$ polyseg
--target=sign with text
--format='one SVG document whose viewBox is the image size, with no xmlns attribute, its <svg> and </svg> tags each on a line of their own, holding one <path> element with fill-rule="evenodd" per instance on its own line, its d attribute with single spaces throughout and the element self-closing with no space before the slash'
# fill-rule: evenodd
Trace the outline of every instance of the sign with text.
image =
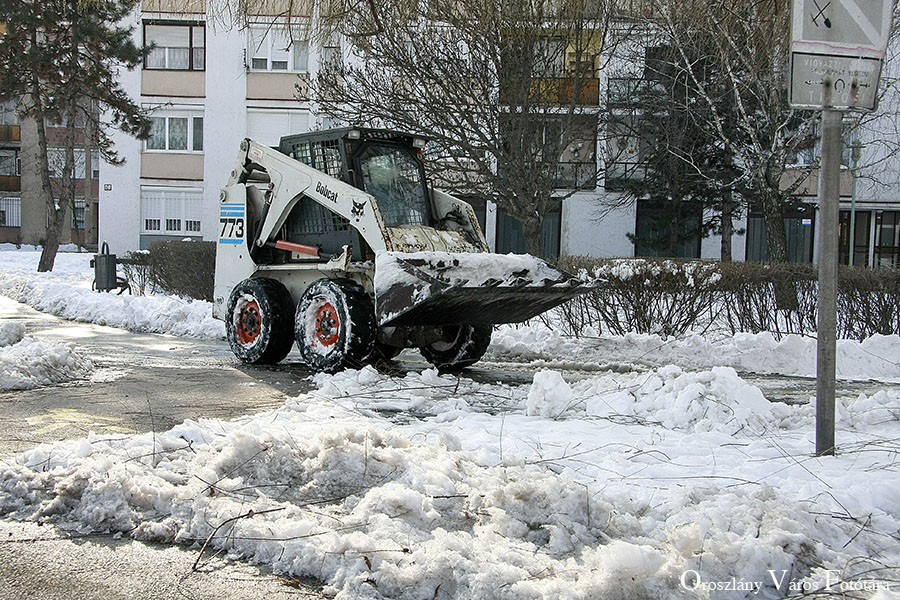
<svg viewBox="0 0 900 600">
<path fill-rule="evenodd" d="M 804 108 L 822 108 L 825 104 L 825 90 L 827 85 L 831 89 L 830 108 L 847 109 L 875 110 L 876 94 L 882 63 L 881 59 L 793 52 L 791 58 L 790 104 L 795 107 Z"/>
</svg>

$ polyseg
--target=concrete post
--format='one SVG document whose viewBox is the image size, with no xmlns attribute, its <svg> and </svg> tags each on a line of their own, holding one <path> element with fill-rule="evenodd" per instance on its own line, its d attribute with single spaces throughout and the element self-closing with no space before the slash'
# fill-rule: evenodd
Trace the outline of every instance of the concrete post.
<svg viewBox="0 0 900 600">
<path fill-rule="evenodd" d="M 822 113 L 821 164 L 819 179 L 819 200 L 820 230 L 818 253 L 818 294 L 817 363 L 816 430 L 816 456 L 833 455 L 835 451 L 835 433 L 836 315 L 838 248 L 839 193 L 841 152 L 842 112 L 826 108 Z M 827 96 L 826 91 L 826 107 L 829 103 Z"/>
</svg>

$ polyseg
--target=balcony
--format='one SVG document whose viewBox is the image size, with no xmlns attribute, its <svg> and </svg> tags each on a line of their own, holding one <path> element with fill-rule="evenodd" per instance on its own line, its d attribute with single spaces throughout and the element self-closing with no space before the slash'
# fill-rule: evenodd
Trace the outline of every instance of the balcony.
<svg viewBox="0 0 900 600">
<path fill-rule="evenodd" d="M 531 90 L 533 95 L 547 102 L 562 104 L 591 105 L 595 106 L 599 104 L 599 79 L 593 78 L 581 78 L 576 81 L 574 77 L 555 77 L 553 78 L 537 78 L 533 80 Z"/>
<path fill-rule="evenodd" d="M 556 188 L 573 189 L 595 189 L 597 178 L 597 165 L 593 162 L 560 162 L 557 166 L 555 181 Z"/>
<path fill-rule="evenodd" d="M 0 125 L 0 142 L 16 141 L 17 142 L 21 141 L 20 125 Z"/>
<path fill-rule="evenodd" d="M 621 191 L 625 189 L 626 185 L 629 181 L 639 181 L 647 178 L 648 168 L 646 163 L 635 161 L 615 161 L 607 164 L 605 175 L 604 188 L 609 191 Z"/>
<path fill-rule="evenodd" d="M 607 107 L 619 107 L 634 108 L 640 105 L 639 99 L 656 94 L 666 94 L 666 87 L 661 83 L 652 79 L 623 77 L 609 77 L 607 83 Z"/>
<path fill-rule="evenodd" d="M 17 192 L 21 191 L 21 176 L 0 175 L 0 191 L 7 192 Z"/>
</svg>

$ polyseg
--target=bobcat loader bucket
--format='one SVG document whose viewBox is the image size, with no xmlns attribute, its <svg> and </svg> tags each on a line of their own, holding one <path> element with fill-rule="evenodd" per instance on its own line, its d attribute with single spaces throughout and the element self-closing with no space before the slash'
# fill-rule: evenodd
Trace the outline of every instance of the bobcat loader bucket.
<svg viewBox="0 0 900 600">
<path fill-rule="evenodd" d="M 580 294 L 595 289 L 596 285 L 587 284 L 533 256 L 512 254 L 424 252 L 415 253 L 383 252 L 377 255 L 374 281 L 376 316 L 379 326 L 449 325 L 465 323 L 480 324 L 514 323 L 527 320 Z"/>
</svg>

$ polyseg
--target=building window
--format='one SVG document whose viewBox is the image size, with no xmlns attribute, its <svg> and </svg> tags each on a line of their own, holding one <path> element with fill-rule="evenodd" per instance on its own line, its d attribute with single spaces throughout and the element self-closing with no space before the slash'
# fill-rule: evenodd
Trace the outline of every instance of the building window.
<svg viewBox="0 0 900 600">
<path fill-rule="evenodd" d="M 878 211 L 876 215 L 875 229 L 876 233 L 876 242 L 874 260 L 875 266 L 887 266 L 896 267 L 900 266 L 900 211 Z"/>
<path fill-rule="evenodd" d="M 870 238 L 871 220 L 873 212 L 856 210 L 853 222 L 854 228 L 853 243 L 854 247 L 853 256 L 853 265 L 858 266 L 868 265 Z M 851 214 L 849 210 L 841 210 L 839 217 L 839 264 L 849 264 Z"/>
<path fill-rule="evenodd" d="M 0 227 L 21 227 L 21 198 L 0 198 Z"/>
<path fill-rule="evenodd" d="M 156 23 L 144 22 L 144 42 L 146 46 L 152 46 L 144 61 L 144 68 L 156 70 L 190 70 L 201 71 L 205 69 L 205 30 L 203 23 Z"/>
<path fill-rule="evenodd" d="M 496 246 L 495 250 L 498 254 L 515 253 L 521 254 L 527 252 L 527 246 L 522 223 L 510 216 L 502 209 L 498 207 L 496 226 Z M 561 202 L 560 207 L 549 211 L 544 216 L 541 234 L 541 251 L 542 257 L 552 259 L 558 258 L 560 252 L 561 216 Z"/>
<path fill-rule="evenodd" d="M 17 149 L 0 149 L 0 176 L 19 176 L 21 173 L 21 163 Z"/>
<path fill-rule="evenodd" d="M 153 150 L 183 152 L 203 152 L 203 117 L 192 115 L 188 113 L 174 113 L 166 115 L 150 116 L 151 128 L 149 137 L 145 142 L 145 150 Z"/>
<path fill-rule="evenodd" d="M 0 125 L 18 125 L 19 123 L 18 117 L 15 111 L 16 103 L 12 100 L 7 100 L 0 103 Z"/>
<path fill-rule="evenodd" d="M 309 113 L 304 111 L 291 111 L 260 109 L 250 108 L 247 112 L 247 134 L 251 139 L 267 145 L 275 147 L 279 146 L 281 137 L 298 133 L 303 133 L 309 130 Z"/>
<path fill-rule="evenodd" d="M 786 232 L 788 261 L 799 263 L 811 263 L 813 255 L 814 221 L 815 211 L 810 206 L 787 212 L 784 220 Z M 764 262 L 769 261 L 765 220 L 761 213 L 754 210 L 748 215 L 747 230 L 746 261 L 751 262 Z"/>
<path fill-rule="evenodd" d="M 47 154 L 49 173 L 51 178 L 62 178 L 65 165 L 65 149 L 61 148 L 48 148 Z M 74 162 L 73 179 L 84 179 L 85 167 L 85 153 L 84 149 L 74 149 Z M 91 175 L 92 179 L 99 179 L 99 156 L 97 152 L 91 152 Z"/>
<path fill-rule="evenodd" d="M 635 257 L 657 257 L 700 258 L 702 211 L 700 204 L 689 202 L 680 202 L 676 207 L 669 203 L 646 199 L 638 199 L 635 232 L 632 240 L 635 245 Z"/>
<path fill-rule="evenodd" d="M 271 26 L 253 26 L 249 29 L 248 68 L 253 71 L 270 71 L 303 72 L 308 71 L 308 42 L 304 40 L 292 40 L 289 31 Z"/>
<path fill-rule="evenodd" d="M 84 199 L 75 199 L 72 209 L 72 216 L 73 220 L 72 224 L 72 228 L 76 230 L 85 230 L 85 211 L 86 203 Z"/>
<path fill-rule="evenodd" d="M 201 234 L 201 216 L 202 190 L 195 188 L 184 189 L 170 188 L 144 187 L 141 191 L 141 233 L 148 234 L 168 235 Z"/>
</svg>

